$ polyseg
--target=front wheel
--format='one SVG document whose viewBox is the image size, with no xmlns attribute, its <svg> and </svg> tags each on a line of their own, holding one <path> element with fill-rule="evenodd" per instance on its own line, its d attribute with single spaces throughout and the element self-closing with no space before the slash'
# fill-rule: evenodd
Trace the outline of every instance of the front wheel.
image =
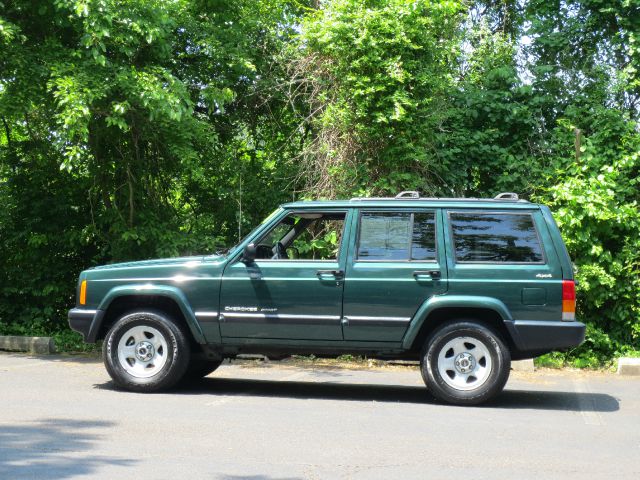
<svg viewBox="0 0 640 480">
<path fill-rule="evenodd" d="M 421 368 L 423 378 L 428 388 L 435 397 L 446 402 L 459 405 L 474 405 L 487 401 L 502 391 L 508 379 L 510 371 L 510 352 L 498 334 L 482 324 L 469 321 L 460 321 L 439 327 L 428 339 L 422 353 Z"/>
<path fill-rule="evenodd" d="M 190 353 L 190 344 L 185 334 L 165 313 L 153 311 L 141 311 L 129 313 L 120 318 L 108 332 L 103 345 L 103 359 L 108 373 L 117 385 L 130 391 L 143 392 L 156 391 L 169 388 L 177 383 L 183 376 L 189 363 Z"/>
</svg>

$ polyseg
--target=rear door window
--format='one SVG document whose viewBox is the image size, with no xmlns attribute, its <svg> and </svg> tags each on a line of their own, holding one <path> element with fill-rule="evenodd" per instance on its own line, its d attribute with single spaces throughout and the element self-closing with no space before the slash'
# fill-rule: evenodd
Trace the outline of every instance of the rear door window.
<svg viewBox="0 0 640 480">
<path fill-rule="evenodd" d="M 411 259 L 418 261 L 436 261 L 436 229 L 435 214 L 432 212 L 425 212 L 423 213 L 415 213 L 414 216 L 412 234 Z"/>
<path fill-rule="evenodd" d="M 531 213 L 481 212 L 449 212 L 449 219 L 455 247 L 456 263 L 526 263 L 539 264 L 544 263 L 544 259 L 540 241 Z"/>
<path fill-rule="evenodd" d="M 436 225 L 434 212 L 363 212 L 360 218 L 360 229 L 357 256 L 359 260 L 384 261 L 436 261 Z"/>
</svg>

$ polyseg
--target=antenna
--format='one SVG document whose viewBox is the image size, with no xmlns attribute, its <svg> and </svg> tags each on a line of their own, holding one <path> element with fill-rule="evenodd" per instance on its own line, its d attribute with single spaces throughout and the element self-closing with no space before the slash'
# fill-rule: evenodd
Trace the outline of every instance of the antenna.
<svg viewBox="0 0 640 480">
<path fill-rule="evenodd" d="M 242 178 L 240 175 L 239 182 L 239 208 L 238 229 L 238 242 L 240 242 L 242 238 L 241 232 L 242 220 Z"/>
</svg>

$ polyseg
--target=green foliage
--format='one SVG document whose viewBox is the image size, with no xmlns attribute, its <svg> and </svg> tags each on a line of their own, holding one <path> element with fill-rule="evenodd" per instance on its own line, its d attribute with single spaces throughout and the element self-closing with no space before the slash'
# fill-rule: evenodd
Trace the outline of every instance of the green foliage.
<svg viewBox="0 0 640 480">
<path fill-rule="evenodd" d="M 56 347 L 56 351 L 61 352 L 99 352 L 101 348 L 100 343 L 96 344 L 89 344 L 85 343 L 82 337 L 79 333 L 66 329 L 64 330 L 58 331 L 53 334 L 53 339 Z"/>
<path fill-rule="evenodd" d="M 57 0 L 40 3 L 37 9 L 28 1 L 10 2 L 0 10 L 0 127 L 0 193 L 4 207 L 0 216 L 0 264 L 4 274 L 0 284 L 0 324 L 29 326 L 28 331 L 49 332 L 66 328 L 65 311 L 72 305 L 77 273 L 85 267 L 111 261 L 210 252 L 235 239 L 288 196 L 284 187 L 292 175 L 275 160 L 288 155 L 289 127 L 281 128 L 278 121 L 282 100 L 262 97 L 264 70 L 272 69 L 271 60 L 290 31 L 281 25 L 292 9 L 288 2 L 111 0 Z M 235 216 L 241 201 L 243 218 Z"/>
<path fill-rule="evenodd" d="M 410 3 L 402 0 L 384 1 L 341 0 L 327 3 L 326 7 L 305 17 L 294 61 L 294 73 L 305 89 L 303 119 L 314 138 L 303 149 L 303 157 L 313 165 L 303 170 L 307 188 L 329 196 L 357 193 L 395 192 L 405 189 L 438 190 L 451 165 L 438 157 L 435 133 L 447 114 L 448 95 L 453 85 L 459 41 L 458 28 L 462 18 L 462 5 L 456 2 L 425 0 Z"/>
<path fill-rule="evenodd" d="M 598 144 L 588 139 L 579 162 L 570 165 L 555 174 L 562 181 L 551 186 L 545 195 L 554 210 L 568 249 L 577 267 L 578 293 L 578 317 L 588 322 L 587 339 L 584 345 L 573 355 L 589 364 L 596 360 L 602 361 L 614 355 L 626 354 L 627 350 L 640 348 L 640 208 L 640 143 L 634 125 L 630 124 L 621 144 Z"/>
<path fill-rule="evenodd" d="M 558 369 L 567 366 L 566 360 L 566 356 L 559 352 L 553 352 L 548 354 L 543 355 L 534 359 L 534 364 L 536 367 L 551 368 Z"/>
<path fill-rule="evenodd" d="M 536 197 L 552 207 L 577 270 L 578 288 L 578 317 L 587 322 L 587 339 L 583 346 L 566 356 L 577 366 L 605 365 L 611 357 L 627 354 L 640 346 L 640 215 L 639 160 L 640 148 L 638 100 L 640 96 L 636 72 L 639 58 L 635 44 L 640 11 L 636 2 L 609 2 L 606 7 L 599 1 L 562 2 L 555 4 L 535 0 L 528 3 L 525 14 L 532 23 L 527 33 L 534 38 L 526 52 L 538 61 L 532 67 L 534 91 L 538 91 L 540 113 L 548 130 L 545 149 L 548 160 L 545 174 L 537 180 Z M 578 161 L 574 154 L 575 128 L 580 128 L 583 140 Z"/>
<path fill-rule="evenodd" d="M 343 222 L 336 222 L 336 224 L 331 226 L 326 226 L 318 231 L 312 232 L 306 231 L 293 242 L 292 247 L 297 250 L 301 258 L 321 260 L 338 259 L 339 241 L 339 236 L 338 232 L 342 232 Z"/>
<path fill-rule="evenodd" d="M 236 241 L 279 203 L 298 197 L 331 198 L 414 190 L 433 195 L 493 196 L 500 191 L 515 191 L 551 205 L 578 270 L 578 316 L 589 324 L 584 347 L 540 361 L 589 366 L 604 364 L 613 356 L 640 351 L 639 168 L 640 143 L 639 8 L 637 2 L 589 0 L 563 1 L 334 0 L 307 3 L 291 0 L 53 0 L 37 2 L 0 0 L 0 231 L 0 332 L 57 334 L 65 348 L 79 348 L 78 339 L 66 331 L 65 311 L 72 305 L 77 272 L 92 265 L 113 261 L 209 252 Z M 326 256 L 336 247 L 337 238 L 318 235 L 311 247 Z M 581 130 L 582 146 L 579 162 L 575 157 L 575 128 Z"/>
</svg>

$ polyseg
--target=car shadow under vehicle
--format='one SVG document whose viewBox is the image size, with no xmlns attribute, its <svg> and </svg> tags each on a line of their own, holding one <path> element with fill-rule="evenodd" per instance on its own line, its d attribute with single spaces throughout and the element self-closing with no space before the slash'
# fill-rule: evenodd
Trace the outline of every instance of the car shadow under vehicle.
<svg viewBox="0 0 640 480">
<path fill-rule="evenodd" d="M 418 404 L 436 404 L 440 403 L 422 386 L 417 386 L 341 383 L 329 381 L 297 381 L 219 378 L 212 376 L 174 388 L 171 393 L 179 395 L 216 395 L 305 399 Z M 619 410 L 619 400 L 607 394 L 566 391 L 529 390 L 506 389 L 494 399 L 479 406 L 479 408 L 522 409 L 572 411 L 613 412 Z M 97 388 L 113 390 L 117 389 L 113 381 L 94 386 Z"/>
</svg>

